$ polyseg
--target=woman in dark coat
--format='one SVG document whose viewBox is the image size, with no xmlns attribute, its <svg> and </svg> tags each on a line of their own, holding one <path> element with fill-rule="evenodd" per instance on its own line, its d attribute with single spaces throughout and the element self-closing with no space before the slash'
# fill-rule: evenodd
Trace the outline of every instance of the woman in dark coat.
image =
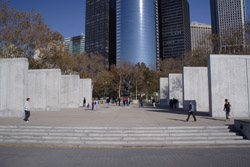
<svg viewBox="0 0 250 167">
<path fill-rule="evenodd" d="M 226 120 L 230 120 L 229 121 L 231 120 L 230 111 L 231 105 L 228 101 L 228 99 L 225 99 L 224 110 L 226 113 Z"/>
</svg>

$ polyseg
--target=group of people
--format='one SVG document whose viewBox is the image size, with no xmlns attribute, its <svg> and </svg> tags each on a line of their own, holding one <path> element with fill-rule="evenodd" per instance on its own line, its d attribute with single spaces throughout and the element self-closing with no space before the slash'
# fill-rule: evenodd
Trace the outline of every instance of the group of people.
<svg viewBox="0 0 250 167">
<path fill-rule="evenodd" d="M 227 120 L 231 121 L 230 111 L 231 107 L 231 105 L 229 101 L 227 100 L 229 99 L 225 99 L 224 109 L 223 110 L 225 111 L 226 117 L 226 122 Z M 197 121 L 197 119 L 196 119 L 194 111 L 195 111 L 194 108 L 193 102 L 191 100 L 189 104 L 188 116 L 186 120 L 186 122 L 188 122 L 191 115 L 193 116 L 194 121 Z"/>
<path fill-rule="evenodd" d="M 169 102 L 169 106 L 171 109 L 174 108 L 178 108 L 178 100 L 174 98 L 172 99 L 170 99 Z"/>
<path fill-rule="evenodd" d="M 91 102 L 91 110 L 97 110 L 98 108 L 98 101 L 94 101 L 94 100 Z M 90 104 L 88 104 L 90 103 L 86 104 L 86 100 L 84 96 L 83 102 L 83 106 L 84 108 L 85 106 L 88 111 L 90 108 Z"/>
<path fill-rule="evenodd" d="M 116 98 L 114 101 L 115 105 L 117 106 L 121 106 L 121 103 L 122 101 L 124 106 L 129 106 L 131 102 L 130 99 L 131 98 L 125 97 L 124 98 L 120 99 L 122 98 Z M 106 99 L 106 106 L 107 108 L 111 105 L 110 104 L 111 101 L 109 97 Z"/>
<path fill-rule="evenodd" d="M 29 122 L 30 112 L 30 98 L 27 98 L 24 106 L 24 110 L 25 114 L 24 121 L 28 123 Z M 231 120 L 230 111 L 231 105 L 227 98 L 226 100 L 225 98 L 224 110 L 226 114 L 226 121 L 229 120 L 229 121 Z M 188 116 L 186 120 L 186 122 L 188 122 L 191 115 L 193 116 L 194 121 L 198 121 L 197 120 L 195 116 L 195 109 L 192 101 L 190 101 L 189 106 L 188 112 Z M 129 98 L 124 97 L 123 100 L 123 104 L 129 106 L 130 102 Z M 99 104 L 95 101 L 92 101 L 92 110 L 97 110 L 97 106 Z M 141 97 L 139 100 L 139 107 L 143 107 L 143 101 Z M 106 104 L 108 108 L 109 107 L 110 99 L 111 98 L 107 98 L 106 100 Z M 119 101 L 119 107 L 120 105 L 120 97 L 117 101 L 117 99 L 116 98 L 115 102 L 117 106 Z M 86 99 L 84 98 L 83 103 L 84 108 L 86 105 Z M 155 104 L 156 102 L 154 98 L 152 101 L 153 106 L 155 107 Z M 89 109 L 89 104 L 87 104 L 87 109 Z"/>
</svg>

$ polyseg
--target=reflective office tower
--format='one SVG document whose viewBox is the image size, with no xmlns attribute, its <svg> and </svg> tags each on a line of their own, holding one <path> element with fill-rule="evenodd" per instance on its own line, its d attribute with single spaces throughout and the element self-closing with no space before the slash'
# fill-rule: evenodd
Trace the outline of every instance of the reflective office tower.
<svg viewBox="0 0 250 167">
<path fill-rule="evenodd" d="M 100 54 L 105 57 L 106 61 L 109 65 L 117 63 L 116 62 L 116 56 L 115 58 L 116 52 L 116 0 L 86 0 L 86 22 L 85 27 L 86 25 L 85 32 L 86 38 L 85 47 L 85 51 L 88 53 L 95 53 Z"/>
<path fill-rule="evenodd" d="M 160 52 L 161 58 L 174 58 L 182 56 L 185 52 L 190 52 L 191 50 L 191 45 L 190 24 L 189 3 L 185 0 L 159 0 L 159 22 L 160 26 L 159 30 L 160 34 Z"/>
<path fill-rule="evenodd" d="M 117 66 L 119 67 L 124 62 L 129 62 L 135 64 L 139 62 L 143 62 L 152 69 L 157 69 L 157 62 L 159 58 L 159 46 L 157 42 L 158 32 L 158 0 L 117 0 Z"/>
<path fill-rule="evenodd" d="M 201 24 L 202 23 L 192 22 L 190 28 L 191 26 L 191 41 L 192 51 L 199 51 L 199 49 L 205 50 L 208 53 L 212 51 L 211 44 L 211 40 L 209 40 L 210 35 L 211 37 L 212 31 L 211 25 Z"/>
<path fill-rule="evenodd" d="M 65 38 L 64 42 L 65 46 L 65 49 L 69 49 L 71 53 L 76 53 L 81 54 L 79 53 L 85 52 L 85 35 L 83 34 L 79 35 L 81 36 L 76 36 L 68 38 Z"/>
<path fill-rule="evenodd" d="M 222 39 L 233 32 L 237 31 L 238 34 L 235 36 L 242 36 L 242 38 L 241 39 L 237 38 L 234 39 L 234 45 L 235 45 L 239 46 L 240 50 L 239 51 L 244 48 L 246 44 L 245 37 L 245 33 L 243 28 L 245 27 L 246 19 L 245 0 L 210 0 L 211 14 L 212 28 L 212 32 L 213 34 L 217 34 L 221 37 L 219 38 Z M 225 52 L 227 52 L 231 47 L 227 43 L 227 41 L 221 40 L 218 46 L 220 46 L 220 51 Z"/>
</svg>

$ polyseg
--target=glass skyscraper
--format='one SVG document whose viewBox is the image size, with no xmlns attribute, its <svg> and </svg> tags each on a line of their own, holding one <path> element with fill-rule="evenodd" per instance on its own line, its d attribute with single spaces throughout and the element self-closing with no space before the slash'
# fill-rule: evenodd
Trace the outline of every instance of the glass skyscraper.
<svg viewBox="0 0 250 167">
<path fill-rule="evenodd" d="M 81 34 L 83 35 L 71 37 L 69 38 L 65 38 L 64 42 L 65 46 L 65 48 L 70 50 L 71 53 L 76 53 L 81 54 L 79 53 L 85 52 L 85 35 Z"/>
<path fill-rule="evenodd" d="M 209 37 L 212 33 L 212 30 L 211 25 L 207 25 L 199 23 L 193 22 L 190 27 L 191 27 L 191 35 L 192 51 L 198 50 L 201 49 L 206 49 L 207 53 L 211 52 L 212 51 L 211 44 L 211 40 L 210 42 Z"/>
<path fill-rule="evenodd" d="M 231 49 L 233 45 L 237 46 L 241 49 L 237 51 L 239 51 L 244 48 L 246 44 L 245 34 L 245 30 L 244 30 L 246 22 L 246 17 L 245 0 L 210 0 L 211 13 L 212 29 L 212 33 L 214 34 L 218 34 L 220 38 L 220 43 L 217 45 L 219 45 L 221 50 L 220 51 L 224 52 Z M 228 43 L 231 41 L 223 40 L 223 37 L 225 37 L 233 33 L 235 32 L 233 31 L 238 31 L 236 36 L 234 38 L 234 42 Z"/>
<path fill-rule="evenodd" d="M 116 53 L 116 0 L 86 0 L 86 22 L 85 27 L 86 25 L 85 32 L 86 38 L 85 47 L 85 51 L 88 53 L 93 53 L 100 54 L 105 57 L 106 63 L 110 65 L 116 63 L 116 57 L 115 59 Z"/>
<path fill-rule="evenodd" d="M 189 4 L 187 0 L 159 0 L 159 21 L 160 41 L 160 46 L 161 50 L 160 57 L 164 59 L 165 58 L 176 58 L 181 56 L 186 52 L 190 52 L 191 50 L 191 40 L 190 23 Z"/>
<path fill-rule="evenodd" d="M 117 0 L 117 6 L 116 10 L 117 14 L 116 23 L 117 32 L 116 36 L 117 48 L 116 46 L 117 52 L 116 59 L 118 68 L 123 62 L 129 62 L 133 64 L 140 62 L 144 62 L 148 66 L 153 69 L 157 69 L 157 63 L 159 59 L 158 20 L 158 0 Z"/>
</svg>

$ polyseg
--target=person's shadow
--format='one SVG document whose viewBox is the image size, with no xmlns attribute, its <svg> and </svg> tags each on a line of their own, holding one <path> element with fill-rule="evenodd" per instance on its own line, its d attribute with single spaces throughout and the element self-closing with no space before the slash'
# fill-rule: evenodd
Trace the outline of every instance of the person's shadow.
<svg viewBox="0 0 250 167">
<path fill-rule="evenodd" d="M 175 121 L 184 122 L 185 122 L 185 120 L 179 119 L 166 118 L 166 119 Z"/>
</svg>

